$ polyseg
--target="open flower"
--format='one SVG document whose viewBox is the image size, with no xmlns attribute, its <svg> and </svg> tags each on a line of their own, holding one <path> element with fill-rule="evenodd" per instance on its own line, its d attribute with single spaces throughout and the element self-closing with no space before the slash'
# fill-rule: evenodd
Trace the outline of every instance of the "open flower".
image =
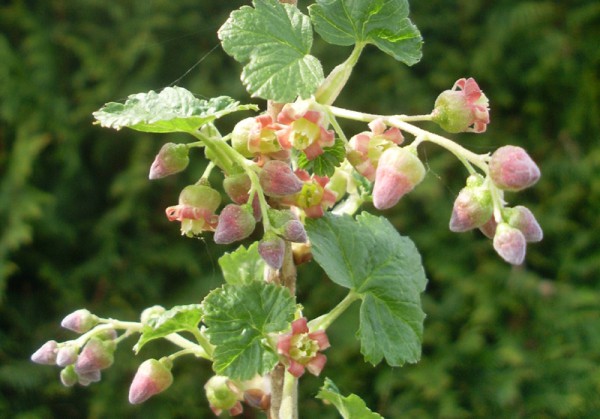
<svg viewBox="0 0 600 419">
<path fill-rule="evenodd" d="M 433 115 L 433 121 L 437 123 L 445 130 L 451 133 L 470 132 L 481 133 L 485 131 L 490 121 L 489 112 L 489 100 L 481 90 L 476 81 L 472 78 L 462 78 L 457 80 L 451 90 L 447 90 L 441 93 L 436 100 Z"/>
<path fill-rule="evenodd" d="M 327 130 L 329 122 L 324 112 L 310 109 L 310 102 L 306 101 L 301 101 L 294 103 L 285 105 L 276 120 L 285 127 L 278 133 L 279 142 L 286 150 L 292 147 L 296 149 L 304 152 L 308 160 L 312 160 L 324 152 L 323 147 L 333 147 L 335 140 L 335 136 L 333 130 Z"/>
<path fill-rule="evenodd" d="M 201 234 L 204 231 L 213 231 L 217 228 L 218 216 L 214 214 L 221 202 L 221 195 L 215 190 L 207 186 L 201 185 L 191 185 L 184 188 L 180 193 L 178 205 L 166 208 L 166 214 L 169 221 L 181 221 L 181 234 L 191 237 Z"/>
<path fill-rule="evenodd" d="M 288 365 L 288 372 L 294 376 L 299 377 L 303 375 L 306 369 L 314 375 L 318 376 L 324 367 L 327 359 L 327 357 L 319 352 L 328 348 L 330 344 L 325 331 L 321 330 L 310 333 L 307 324 L 307 319 L 303 317 L 292 322 L 291 326 L 292 328 L 291 332 L 281 335 L 278 340 L 277 347 L 278 353 L 284 356 Z"/>
<path fill-rule="evenodd" d="M 287 205 L 292 205 L 302 209 L 308 218 L 318 218 L 323 216 L 326 209 L 334 205 L 337 197 L 336 193 L 326 188 L 329 178 L 315 175 L 310 175 L 302 169 L 299 169 L 294 172 L 298 178 L 304 182 L 301 191 L 296 194 L 282 197 L 281 202 Z"/>
</svg>

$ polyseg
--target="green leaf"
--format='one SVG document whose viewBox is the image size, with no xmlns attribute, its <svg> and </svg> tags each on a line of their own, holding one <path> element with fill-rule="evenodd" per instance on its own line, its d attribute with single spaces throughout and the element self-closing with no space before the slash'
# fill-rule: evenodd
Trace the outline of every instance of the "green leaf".
<svg viewBox="0 0 600 419">
<path fill-rule="evenodd" d="M 223 273 L 224 278 L 227 283 L 234 285 L 248 284 L 257 281 L 263 281 L 264 273 L 265 263 L 258 252 L 258 242 L 254 242 L 247 250 L 243 245 L 231 253 L 225 253 L 218 261 Z"/>
<path fill-rule="evenodd" d="M 92 114 L 101 126 L 110 128 L 119 129 L 126 127 L 139 131 L 157 133 L 180 132 L 192 132 L 204 125 L 230 113 L 245 110 L 259 110 L 255 105 L 241 105 L 232 98 L 225 96 L 218 97 L 207 100 L 199 99 L 186 89 L 178 87 L 167 87 L 159 93 L 152 91 L 130 95 L 124 104 L 112 102 L 106 104 L 99 110 Z"/>
<path fill-rule="evenodd" d="M 210 341 L 215 346 L 213 370 L 218 374 L 241 380 L 247 380 L 258 374 L 263 375 L 273 369 L 278 361 L 278 356 L 268 341 L 268 334 L 281 332 L 287 329 L 294 316 L 296 306 L 293 298 L 287 288 L 262 282 L 254 282 L 243 286 L 226 285 L 211 292 L 203 302 L 204 322 L 208 328 L 206 332 Z"/>
<path fill-rule="evenodd" d="M 383 419 L 381 415 L 374 413 L 368 408 L 363 400 L 359 396 L 352 394 L 346 397 L 342 396 L 336 386 L 329 378 L 325 378 L 325 382 L 316 397 L 322 400 L 330 403 L 334 405 L 344 419 Z"/>
<path fill-rule="evenodd" d="M 419 31 L 408 17 L 409 7 L 407 0 L 317 0 L 317 2 L 309 7 L 309 12 L 316 31 L 326 42 L 336 45 L 348 46 L 357 43 L 369 43 L 374 45 L 397 60 L 409 65 L 417 63 L 422 58 L 422 38 Z"/>
<path fill-rule="evenodd" d="M 136 354 L 149 341 L 161 338 L 173 333 L 184 331 L 191 331 L 197 328 L 202 316 L 202 312 L 201 305 L 197 304 L 176 306 L 148 320 L 143 328 L 140 338 L 134 347 Z"/>
<path fill-rule="evenodd" d="M 414 363 L 420 359 L 424 314 L 421 308 L 420 293 L 424 291 L 427 282 L 419 253 L 411 240 L 398 234 L 392 225 L 385 218 L 363 213 L 354 220 L 351 216 L 335 216 L 330 214 L 319 219 L 307 220 L 307 232 L 311 242 L 314 259 L 321 265 L 332 281 L 359 294 L 362 299 L 360 314 L 360 327 L 357 335 L 361 342 L 361 352 L 366 360 L 375 365 L 385 358 L 390 366 L 400 366 L 407 362 Z"/>
<path fill-rule="evenodd" d="M 339 167 L 345 158 L 346 152 L 344 142 L 338 138 L 332 147 L 326 147 L 323 149 L 324 153 L 309 161 L 304 153 L 300 153 L 298 156 L 298 166 L 302 169 L 310 171 L 320 176 L 333 176 L 336 167 Z"/>
<path fill-rule="evenodd" d="M 280 4 L 277 0 L 254 0 L 254 7 L 244 6 L 233 12 L 218 32 L 224 50 L 242 64 L 247 63 L 244 67 L 241 78 L 248 91 L 251 95 L 284 103 L 293 101 L 297 96 L 308 98 L 314 93 L 323 80 L 323 71 L 319 60 L 310 54 L 313 39 L 310 19 L 293 6 Z"/>
</svg>

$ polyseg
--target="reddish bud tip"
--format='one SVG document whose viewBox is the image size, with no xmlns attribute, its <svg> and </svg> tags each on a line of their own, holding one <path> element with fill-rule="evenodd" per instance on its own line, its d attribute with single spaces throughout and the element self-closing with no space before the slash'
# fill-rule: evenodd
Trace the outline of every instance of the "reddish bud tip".
<svg viewBox="0 0 600 419">
<path fill-rule="evenodd" d="M 111 341 L 105 341 L 94 337 L 88 341 L 82 350 L 75 364 L 75 369 L 78 374 L 84 374 L 92 371 L 105 369 L 111 366 L 114 361 L 114 355 L 115 344 Z"/>
<path fill-rule="evenodd" d="M 282 161 L 276 160 L 269 160 L 264 166 L 259 175 L 260 184 L 263 190 L 266 195 L 276 197 L 290 195 L 300 192 L 304 183 L 294 174 L 289 164 Z"/>
<path fill-rule="evenodd" d="M 516 206 L 516 207 L 505 210 L 508 216 L 508 224 L 520 230 L 523 234 L 527 242 L 540 242 L 543 238 L 543 232 L 533 213 L 527 208 L 523 206 Z"/>
<path fill-rule="evenodd" d="M 375 207 L 381 210 L 390 208 L 396 204 L 402 196 L 413 190 L 423 179 L 425 175 L 425 169 L 422 163 L 415 153 L 407 148 L 391 147 L 382 154 L 376 171 L 373 193 L 373 202 Z"/>
<path fill-rule="evenodd" d="M 73 331 L 77 333 L 85 333 L 98 324 L 98 318 L 94 315 L 87 309 L 81 309 L 75 311 L 64 318 L 61 323 L 62 327 Z"/>
<path fill-rule="evenodd" d="M 492 155 L 489 163 L 490 175 L 495 185 L 501 189 L 511 191 L 519 191 L 535 184 L 539 179 L 541 175 L 539 168 L 522 147 L 510 146 L 504 146 L 496 150 Z"/>
<path fill-rule="evenodd" d="M 148 178 L 152 180 L 161 178 L 183 171 L 189 165 L 188 147 L 183 144 L 167 143 L 163 145 L 152 164 Z"/>
<path fill-rule="evenodd" d="M 132 404 L 138 404 L 143 402 L 155 395 L 169 388 L 173 381 L 173 377 L 170 369 L 164 363 L 154 359 L 148 359 L 141 364 L 138 369 L 129 389 L 129 402 Z"/>
<path fill-rule="evenodd" d="M 263 239 L 259 242 L 258 251 L 262 258 L 268 265 L 274 269 L 278 269 L 282 268 L 285 251 L 285 243 L 283 239 L 274 234 L 269 234 L 267 233 Z"/>
<path fill-rule="evenodd" d="M 254 217 L 252 208 L 245 206 L 240 206 L 233 204 L 229 204 L 224 208 L 219 216 L 219 221 L 214 236 L 215 243 L 220 244 L 229 244 L 243 239 L 249 236 L 254 230 L 256 222 Z"/>
<path fill-rule="evenodd" d="M 36 363 L 46 365 L 55 365 L 57 356 L 57 349 L 58 345 L 56 341 L 50 340 L 43 345 L 35 352 L 31 356 L 31 360 Z"/>
<path fill-rule="evenodd" d="M 230 197 L 233 202 L 239 205 L 243 204 L 247 202 L 249 198 L 249 191 L 251 187 L 251 181 L 249 177 L 245 172 L 240 174 L 234 175 L 226 177 L 223 182 L 223 187 L 228 196 Z"/>
<path fill-rule="evenodd" d="M 523 233 L 519 230 L 505 223 L 501 223 L 497 226 L 495 235 L 493 239 L 493 246 L 497 253 L 507 262 L 514 265 L 519 265 L 523 263 L 526 252 L 526 241 Z"/>
</svg>

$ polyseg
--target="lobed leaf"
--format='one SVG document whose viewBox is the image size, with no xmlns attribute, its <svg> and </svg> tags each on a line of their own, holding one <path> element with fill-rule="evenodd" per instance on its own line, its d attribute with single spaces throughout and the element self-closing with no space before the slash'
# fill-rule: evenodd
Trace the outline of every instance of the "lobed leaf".
<svg viewBox="0 0 600 419">
<path fill-rule="evenodd" d="M 225 253 L 218 261 L 223 273 L 224 278 L 227 283 L 234 285 L 248 284 L 257 281 L 263 281 L 265 263 L 258 251 L 258 242 L 255 242 L 246 249 L 243 245 L 231 253 Z"/>
<path fill-rule="evenodd" d="M 310 171 L 320 176 L 333 176 L 336 167 L 339 167 L 345 158 L 346 152 L 344 142 L 338 138 L 332 147 L 326 147 L 323 149 L 324 153 L 318 156 L 314 160 L 309 160 L 303 152 L 298 155 L 298 164 L 299 168 Z"/>
<path fill-rule="evenodd" d="M 338 389 L 333 382 L 329 378 L 325 378 L 324 383 L 316 397 L 324 401 L 332 404 L 336 407 L 340 414 L 345 419 L 382 419 L 382 416 L 373 412 L 367 407 L 365 402 L 358 396 L 354 394 L 345 397 L 341 395 Z"/>
<path fill-rule="evenodd" d="M 255 105 L 241 105 L 230 97 L 222 96 L 206 100 L 197 98 L 189 91 L 180 87 L 167 87 L 159 93 L 152 91 L 130 95 L 124 104 L 112 102 L 106 104 L 99 110 L 92 114 L 101 126 L 119 130 L 125 126 L 138 131 L 158 133 L 181 132 L 192 132 L 204 125 L 230 113 L 245 110 L 259 110 Z"/>
<path fill-rule="evenodd" d="M 361 342 L 361 352 L 366 360 L 375 365 L 385 358 L 390 366 L 400 366 L 407 362 L 415 363 L 420 359 L 424 314 L 421 308 L 420 293 L 424 291 L 427 282 L 419 253 L 411 240 L 398 234 L 392 225 L 384 218 L 363 213 L 355 219 L 347 215 L 343 216 L 328 215 L 324 217 L 307 221 L 307 232 L 312 244 L 313 258 L 321 265 L 332 281 L 359 294 L 362 300 L 360 311 L 360 327 L 357 335 Z"/>
<path fill-rule="evenodd" d="M 319 0 L 308 8 L 316 32 L 327 42 L 336 45 L 347 46 L 360 43 L 369 43 L 374 45 L 397 60 L 409 65 L 417 63 L 422 58 L 422 38 L 418 29 L 408 18 L 409 10 L 408 0 Z"/>
<path fill-rule="evenodd" d="M 164 337 L 170 334 L 185 331 L 190 331 L 197 328 L 202 316 L 202 310 L 200 304 L 192 304 L 190 305 L 182 305 L 174 307 L 149 320 L 142 330 L 141 336 L 134 347 L 135 353 L 139 352 L 144 345 L 150 341 Z"/>
<path fill-rule="evenodd" d="M 287 288 L 261 282 L 253 282 L 249 284 L 237 286 L 227 284 L 211 292 L 203 301 L 204 319 L 207 328 L 206 332 L 210 341 L 215 347 L 213 369 L 218 374 L 227 376 L 233 379 L 246 380 L 253 378 L 257 374 L 264 375 L 272 370 L 278 362 L 278 356 L 268 341 L 268 335 L 284 331 L 293 319 L 296 306 L 293 298 Z"/>
<path fill-rule="evenodd" d="M 251 95 L 284 103 L 293 101 L 297 96 L 307 98 L 312 95 L 323 80 L 323 71 L 319 60 L 310 54 L 313 39 L 310 19 L 295 7 L 287 4 L 281 4 L 276 0 L 254 0 L 254 7 L 244 6 L 233 12 L 218 32 L 224 50 L 242 64 L 246 63 L 242 72 L 242 81 Z"/>
</svg>

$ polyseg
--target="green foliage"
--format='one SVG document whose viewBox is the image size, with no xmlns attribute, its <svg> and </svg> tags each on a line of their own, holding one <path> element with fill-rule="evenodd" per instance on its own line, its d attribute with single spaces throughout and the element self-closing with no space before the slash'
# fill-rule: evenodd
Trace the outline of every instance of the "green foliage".
<svg viewBox="0 0 600 419">
<path fill-rule="evenodd" d="M 309 161 L 304 153 L 299 153 L 298 158 L 298 166 L 302 169 L 311 171 L 319 176 L 331 176 L 335 173 L 335 168 L 340 166 L 340 164 L 344 161 L 346 153 L 344 143 L 341 139 L 337 139 L 332 147 L 327 147 L 323 148 L 324 153 Z"/>
<path fill-rule="evenodd" d="M 332 404 L 336 407 L 340 414 L 345 419 L 374 419 L 383 418 L 378 414 L 372 412 L 361 398 L 354 394 L 345 397 L 340 394 L 339 390 L 329 378 L 326 378 L 323 386 L 316 397 Z"/>
<path fill-rule="evenodd" d="M 125 126 L 138 131 L 158 133 L 185 132 L 194 132 L 204 125 L 230 113 L 245 110 L 257 110 L 256 105 L 242 105 L 227 96 L 222 96 L 205 100 L 198 99 L 186 89 L 178 87 L 167 87 L 159 93 L 153 91 L 130 95 L 124 104 L 112 102 L 106 104 L 99 110 L 92 114 L 101 126 L 119 130 Z"/>
<path fill-rule="evenodd" d="M 367 361 L 374 365 L 379 363 L 384 357 L 390 366 L 400 366 L 407 362 L 414 363 L 420 359 L 424 314 L 421 309 L 420 294 L 425 288 L 426 280 L 418 251 L 410 239 L 400 236 L 384 217 L 376 217 L 365 212 L 353 219 L 349 216 L 327 216 L 307 222 L 307 232 L 313 247 L 313 257 L 321 265 L 332 281 L 358 294 L 362 300 L 360 315 L 360 328 L 357 334 L 361 342 L 361 351 Z"/>
<path fill-rule="evenodd" d="M 244 246 L 241 246 L 233 252 L 224 254 L 219 260 L 219 264 L 222 270 L 225 281 L 229 284 L 234 285 L 249 284 L 255 281 L 262 282 L 264 275 L 264 269 L 266 265 L 258 252 L 258 242 L 255 242 L 246 249 Z"/>
<path fill-rule="evenodd" d="M 244 6 L 231 14 L 231 16 L 219 30 L 219 35 L 224 50 L 239 62 L 246 63 L 240 77 L 251 95 L 284 103 L 292 101 L 298 96 L 309 98 L 323 80 L 323 71 L 319 60 L 310 54 L 313 38 L 310 20 L 295 7 L 281 4 L 276 0 L 254 0 L 254 8 Z"/>
<path fill-rule="evenodd" d="M 248 380 L 258 374 L 262 375 L 272 370 L 278 362 L 278 357 L 268 342 L 269 334 L 284 331 L 293 319 L 296 306 L 293 298 L 286 288 L 262 282 L 254 282 L 247 285 L 237 286 L 226 285 L 211 292 L 203 301 L 204 315 L 203 321 L 208 327 L 207 331 L 211 344 L 215 345 L 213 368 L 217 374 L 225 375 L 233 379 Z"/>
<path fill-rule="evenodd" d="M 421 49 L 422 39 L 418 29 L 408 18 L 409 10 L 408 0 L 379 0 L 363 1 L 341 0 L 321 0 L 310 6 L 310 15 L 317 32 L 328 43 L 345 46 L 356 44 L 371 43 L 397 60 L 409 65 L 416 64 L 421 58 L 422 54 Z"/>
</svg>

